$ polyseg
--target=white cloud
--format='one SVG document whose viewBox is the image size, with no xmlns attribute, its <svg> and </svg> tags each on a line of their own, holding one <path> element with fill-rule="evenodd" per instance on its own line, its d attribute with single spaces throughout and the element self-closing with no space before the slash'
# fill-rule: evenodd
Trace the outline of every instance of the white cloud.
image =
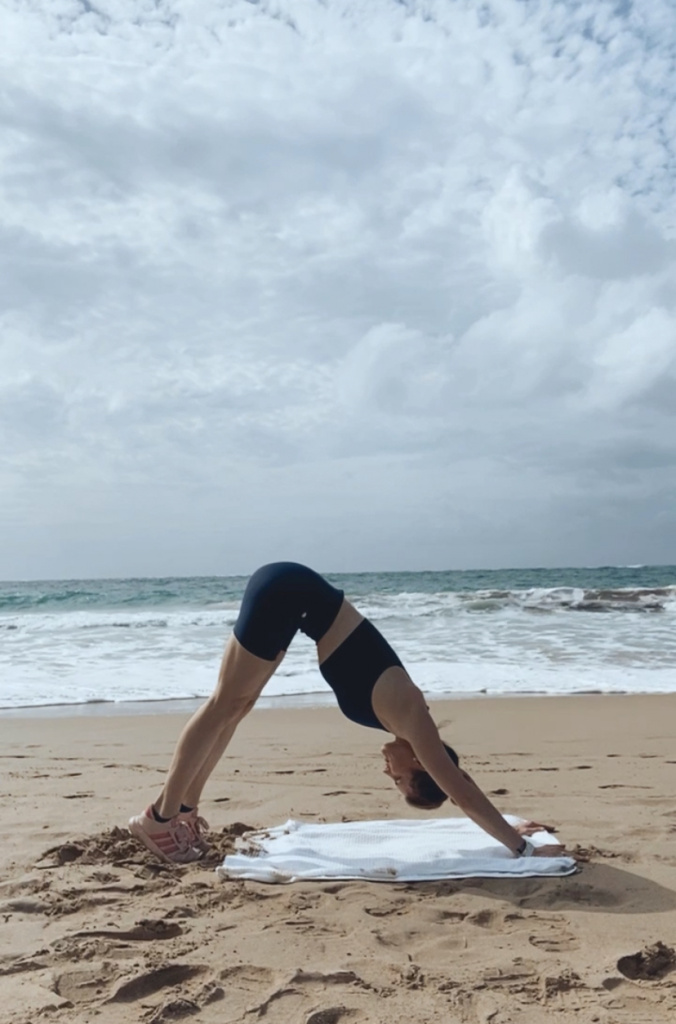
<svg viewBox="0 0 676 1024">
<path fill-rule="evenodd" d="M 500 0 L 261 1 L 54 0 L 47 6 L 16 1 L 2 10 L 5 53 L 0 164 L 0 393 L 2 576 L 246 571 L 265 558 L 294 556 L 334 569 L 607 561 L 676 561 L 673 543 L 676 265 L 673 16 L 669 0 L 611 3 Z"/>
</svg>

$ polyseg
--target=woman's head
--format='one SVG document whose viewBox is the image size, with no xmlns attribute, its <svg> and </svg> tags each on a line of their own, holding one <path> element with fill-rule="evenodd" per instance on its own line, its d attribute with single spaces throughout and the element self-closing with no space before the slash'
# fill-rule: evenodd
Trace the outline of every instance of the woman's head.
<svg viewBox="0 0 676 1024">
<path fill-rule="evenodd" d="M 407 803 L 412 806 L 423 809 L 435 809 L 442 805 L 448 797 L 429 774 L 422 767 L 413 771 L 408 784 L 408 793 L 405 797 Z M 459 767 L 459 759 L 455 750 L 446 744 L 442 745 L 455 765 Z"/>
<path fill-rule="evenodd" d="M 386 762 L 385 772 L 393 781 L 406 800 L 410 805 L 425 809 L 432 809 L 438 807 L 446 800 L 447 796 L 424 769 L 416 757 L 410 744 L 405 740 L 398 738 L 382 747 L 382 752 Z M 452 748 L 444 743 L 444 748 L 456 766 L 459 762 L 458 756 Z"/>
</svg>

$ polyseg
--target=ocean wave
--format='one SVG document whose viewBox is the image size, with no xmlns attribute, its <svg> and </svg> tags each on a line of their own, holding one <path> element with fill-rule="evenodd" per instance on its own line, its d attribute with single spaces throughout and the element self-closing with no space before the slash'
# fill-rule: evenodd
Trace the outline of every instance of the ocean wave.
<svg viewBox="0 0 676 1024">
<path fill-rule="evenodd" d="M 355 574 L 330 578 L 381 629 L 419 685 L 431 694 L 488 694 L 600 692 L 673 692 L 676 688 L 676 628 L 676 566 L 639 569 L 498 570 L 469 572 Z M 210 693 L 217 678 L 223 647 L 237 616 L 245 579 L 214 578 L 0 583 L 0 704 L 11 705 L 183 699 Z M 299 634 L 265 692 L 272 699 L 287 693 L 291 699 L 323 700 L 327 689 L 317 669 L 315 647 L 307 636 Z"/>
<path fill-rule="evenodd" d="M 575 612 L 625 612 L 636 613 L 659 612 L 672 608 L 676 610 L 676 586 L 645 588 L 594 588 L 588 589 L 568 587 L 533 588 L 521 590 L 482 590 L 439 593 L 435 594 L 410 592 L 393 595 L 378 595 L 360 604 L 360 610 L 369 617 L 384 619 L 408 615 L 421 618 L 444 614 L 492 613 L 510 610 L 532 613 Z"/>
<path fill-rule="evenodd" d="M 124 615 L 112 611 L 85 612 L 78 610 L 62 614 L 52 611 L 42 614 L 34 612 L 29 615 L 0 617 L 0 630 L 21 630 L 30 634 L 48 632 L 91 633 L 108 629 L 136 631 L 141 630 L 191 630 L 216 629 L 227 633 L 237 617 L 237 609 L 223 610 L 217 614 L 213 612 L 176 611 L 172 612 L 165 609 L 161 615 L 153 615 L 146 612 L 131 613 Z"/>
<path fill-rule="evenodd" d="M 429 698 L 474 698 L 484 696 L 522 697 L 527 695 L 558 696 L 590 694 L 674 693 L 674 679 L 672 669 L 629 669 L 616 666 L 571 666 L 563 671 L 540 665 L 524 665 L 459 662 L 452 664 L 430 660 L 414 666 L 413 678 Z M 174 671 L 166 672 L 166 666 L 157 666 L 154 672 L 144 666 L 143 673 L 122 675 L 106 664 L 99 664 L 93 671 L 75 672 L 67 679 L 44 679 L 45 686 L 30 685 L 28 678 L 19 681 L 0 696 L 0 711 L 23 708 L 106 708 L 142 702 L 202 701 L 212 691 L 216 676 L 216 666 L 198 676 L 188 665 L 174 666 Z M 335 699 L 316 670 L 301 669 L 287 677 L 276 672 L 266 687 L 261 706 L 279 701 L 289 705 L 297 701 L 309 705 L 328 704 L 335 707 Z"/>
<path fill-rule="evenodd" d="M 159 619 L 139 619 L 123 621 L 112 620 L 106 624 L 112 628 L 124 628 L 129 629 L 152 628 L 166 628 L 169 624 L 167 618 Z M 98 628 L 98 624 L 88 624 L 82 628 Z"/>
<path fill-rule="evenodd" d="M 361 609 L 364 604 L 380 608 L 388 598 L 401 603 L 414 598 L 415 614 L 425 614 L 423 597 L 429 601 L 481 612 L 512 605 L 547 606 L 547 593 L 583 593 L 582 608 L 578 600 L 575 610 L 596 610 L 608 607 L 625 608 L 632 604 L 632 596 L 648 595 L 648 603 L 673 600 L 676 578 L 676 566 L 629 566 L 574 568 L 548 568 L 330 574 L 329 578 Z M 217 577 L 192 577 L 0 582 L 0 616 L 15 615 L 22 617 L 45 614 L 97 613 L 116 612 L 124 618 L 144 614 L 231 611 L 238 608 L 247 581 L 245 577 L 221 576 Z"/>
<path fill-rule="evenodd" d="M 676 602 L 676 587 L 595 589 L 556 587 L 534 589 L 523 591 L 491 592 L 480 594 L 462 595 L 467 606 L 477 608 L 477 604 L 481 607 L 498 608 L 507 606 L 521 608 L 526 611 L 651 612 L 664 610 L 668 604 Z"/>
<path fill-rule="evenodd" d="M 370 594 L 357 601 L 358 608 L 367 617 L 380 624 L 414 622 L 427 623 L 456 621 L 460 618 L 492 616 L 535 616 L 573 613 L 608 614 L 676 613 L 676 586 L 631 588 L 588 588 L 562 587 L 515 589 L 491 589 L 467 591 L 403 592 L 392 594 Z M 182 631 L 217 630 L 225 634 L 233 627 L 239 607 L 234 603 L 230 607 L 182 608 L 128 609 L 124 611 L 109 609 L 34 610 L 23 614 L 14 611 L 0 615 L 0 630 L 34 633 L 61 631 L 90 633 L 102 629 L 138 631 L 173 630 Z"/>
</svg>

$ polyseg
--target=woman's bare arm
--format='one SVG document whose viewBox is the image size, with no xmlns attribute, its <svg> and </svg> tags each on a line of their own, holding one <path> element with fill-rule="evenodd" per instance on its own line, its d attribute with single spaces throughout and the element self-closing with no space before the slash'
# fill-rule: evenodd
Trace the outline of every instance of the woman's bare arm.
<svg viewBox="0 0 676 1024">
<path fill-rule="evenodd" d="M 446 753 L 435 724 L 426 708 L 422 707 L 409 717 L 400 735 L 410 743 L 419 762 L 450 799 L 470 818 L 490 835 L 515 853 L 523 846 L 523 837 L 509 824 L 475 783 L 467 778 Z"/>
<path fill-rule="evenodd" d="M 411 684 L 406 690 L 405 697 L 400 687 L 395 701 L 387 701 L 388 727 L 411 745 L 418 761 L 445 793 L 472 820 L 491 836 L 515 853 L 522 847 L 524 836 L 507 822 L 477 785 L 461 770 L 454 764 L 444 748 L 436 726 L 427 708 L 424 697 L 415 685 Z M 557 844 L 537 848 L 536 856 L 558 856 L 564 854 L 564 848 Z"/>
</svg>

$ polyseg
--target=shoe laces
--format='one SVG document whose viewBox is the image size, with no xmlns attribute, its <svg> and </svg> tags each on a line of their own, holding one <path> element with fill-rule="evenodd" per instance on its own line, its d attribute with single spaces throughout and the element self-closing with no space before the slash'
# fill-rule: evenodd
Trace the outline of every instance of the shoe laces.
<svg viewBox="0 0 676 1024">
<path fill-rule="evenodd" d="M 205 818 L 196 814 L 191 820 L 192 826 L 194 831 L 198 837 L 202 837 L 203 833 L 209 831 L 209 825 Z"/>
<path fill-rule="evenodd" d="M 172 838 L 176 845 L 177 851 L 182 853 L 188 851 L 192 846 L 193 833 L 191 828 L 187 822 L 183 820 L 179 820 L 172 822 L 168 830 Z"/>
<path fill-rule="evenodd" d="M 183 815 L 180 820 L 186 827 L 190 829 L 193 838 L 199 841 L 203 841 L 204 837 L 204 833 L 209 831 L 209 825 L 205 818 L 199 815 L 194 808 L 192 811 Z"/>
</svg>

